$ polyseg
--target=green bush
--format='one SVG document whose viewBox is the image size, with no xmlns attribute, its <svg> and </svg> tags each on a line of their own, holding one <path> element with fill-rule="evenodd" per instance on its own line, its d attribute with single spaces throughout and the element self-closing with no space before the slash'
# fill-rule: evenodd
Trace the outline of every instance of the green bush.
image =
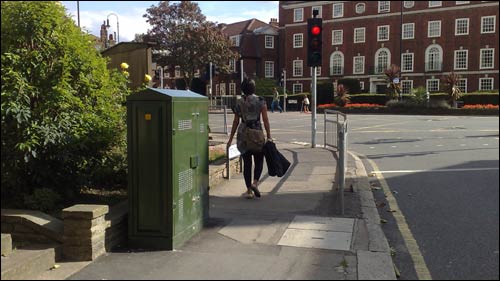
<svg viewBox="0 0 500 281">
<path fill-rule="evenodd" d="M 389 100 L 386 104 L 387 107 L 392 108 L 398 108 L 405 109 L 421 107 L 421 105 L 419 104 L 414 100 L 409 99 L 401 101 L 396 100 L 392 99 L 394 100 Z"/>
<path fill-rule="evenodd" d="M 345 86 L 345 87 L 349 93 L 357 93 L 361 92 L 360 82 L 358 79 L 352 78 L 342 78 L 344 79 L 339 79 L 338 82 L 339 86 L 341 84 Z"/>
<path fill-rule="evenodd" d="M 350 99 L 351 103 L 367 103 L 374 104 L 385 105 L 387 101 L 387 98 L 385 94 L 350 94 Z"/>
<path fill-rule="evenodd" d="M 317 86 L 317 104 L 329 104 L 333 102 L 333 84 L 328 82 L 324 82 L 322 83 L 318 83 Z"/>
<path fill-rule="evenodd" d="M 462 96 L 459 100 L 464 102 L 464 104 L 487 104 L 498 105 L 499 103 L 499 94 L 497 93 L 467 93 Z"/>
<path fill-rule="evenodd" d="M 45 212 L 50 212 L 55 210 L 57 206 L 61 203 L 61 196 L 57 193 L 51 189 L 47 188 L 35 188 L 32 194 L 24 196 L 24 206 L 29 209 L 38 210 Z"/>
<path fill-rule="evenodd" d="M 116 70 L 111 71 L 107 69 L 107 62 L 96 50 L 90 35 L 83 34 L 66 13 L 64 7 L 57 2 L 1 1 L 1 66 L 2 77 L 1 96 L 1 126 L 2 140 L 1 151 L 2 167 L 1 171 L 2 205 L 14 198 L 20 198 L 19 194 L 32 194 L 36 188 L 49 188 L 57 191 L 64 196 L 74 195 L 80 187 L 93 181 L 92 176 L 105 167 L 124 171 L 126 154 L 115 155 L 112 151 L 122 151 L 125 144 L 125 109 L 123 105 L 128 92 L 126 76 Z M 35 202 L 31 199 L 25 203 Z"/>
</svg>

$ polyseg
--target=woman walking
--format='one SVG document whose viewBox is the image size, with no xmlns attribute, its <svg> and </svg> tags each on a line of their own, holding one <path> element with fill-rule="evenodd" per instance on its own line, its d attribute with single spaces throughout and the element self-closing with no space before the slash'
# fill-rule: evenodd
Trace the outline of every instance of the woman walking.
<svg viewBox="0 0 500 281">
<path fill-rule="evenodd" d="M 259 197 L 261 196 L 258 186 L 261 174 L 263 169 L 264 155 L 262 151 L 241 151 L 245 150 L 241 145 L 246 141 L 243 133 L 245 126 L 252 129 L 262 130 L 261 116 L 267 136 L 267 139 L 271 139 L 270 127 L 267 112 L 267 106 L 264 98 L 255 95 L 255 81 L 245 78 L 241 85 L 241 89 L 244 95 L 237 103 L 235 107 L 235 114 L 231 131 L 227 146 L 231 146 L 234 135 L 238 129 L 237 139 L 238 149 L 242 152 L 243 164 L 243 172 L 247 190 L 243 195 L 248 198 Z M 252 159 L 255 165 L 252 182 Z M 241 125 L 240 118 L 242 119 Z"/>
</svg>

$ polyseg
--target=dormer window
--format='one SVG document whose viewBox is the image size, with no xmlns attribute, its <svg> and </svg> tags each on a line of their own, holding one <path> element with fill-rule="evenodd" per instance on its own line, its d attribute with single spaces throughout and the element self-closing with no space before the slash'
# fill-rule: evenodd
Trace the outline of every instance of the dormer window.
<svg viewBox="0 0 500 281">
<path fill-rule="evenodd" d="M 358 14 L 362 14 L 364 13 L 366 8 L 364 3 L 358 3 L 356 6 L 356 13 Z"/>
</svg>

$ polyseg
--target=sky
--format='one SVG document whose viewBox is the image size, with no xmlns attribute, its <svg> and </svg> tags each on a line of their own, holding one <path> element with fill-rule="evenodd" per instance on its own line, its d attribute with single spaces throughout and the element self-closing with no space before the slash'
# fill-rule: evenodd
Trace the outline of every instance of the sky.
<svg viewBox="0 0 500 281">
<path fill-rule="evenodd" d="M 159 1 L 79 1 L 80 11 L 80 26 L 85 30 L 94 35 L 99 36 L 100 32 L 100 27 L 109 15 L 110 32 L 117 32 L 117 17 L 118 19 L 120 42 L 125 42 L 133 40 L 136 34 L 146 33 L 150 27 L 143 16 L 146 12 L 146 9 L 153 5 L 158 6 Z M 278 18 L 278 6 L 279 1 L 193 1 L 197 2 L 202 12 L 209 21 L 228 24 L 255 18 L 268 23 L 271 18 Z M 77 1 L 62 1 L 62 2 L 77 24 Z M 117 16 L 111 15 L 112 12 Z"/>
</svg>

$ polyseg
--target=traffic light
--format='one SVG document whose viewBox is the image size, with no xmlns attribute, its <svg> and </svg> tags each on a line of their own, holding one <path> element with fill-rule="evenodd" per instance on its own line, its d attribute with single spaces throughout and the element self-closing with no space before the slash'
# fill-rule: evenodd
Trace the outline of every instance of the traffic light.
<svg viewBox="0 0 500 281">
<path fill-rule="evenodd" d="M 283 87 L 284 83 L 283 85 L 284 81 L 284 74 L 282 71 L 281 76 L 279 83 L 279 86 L 282 87 Z"/>
<path fill-rule="evenodd" d="M 322 18 L 311 18 L 307 20 L 308 26 L 308 47 L 307 51 L 308 61 L 307 63 L 309 67 L 322 66 Z"/>
</svg>

